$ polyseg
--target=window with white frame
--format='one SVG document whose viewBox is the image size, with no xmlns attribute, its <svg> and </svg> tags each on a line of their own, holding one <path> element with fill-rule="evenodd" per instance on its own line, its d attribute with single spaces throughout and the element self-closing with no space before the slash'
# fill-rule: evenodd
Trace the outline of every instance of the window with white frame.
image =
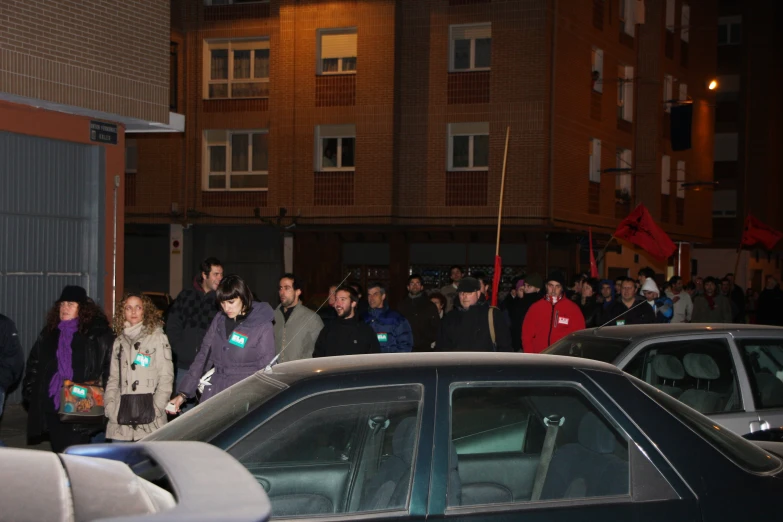
<svg viewBox="0 0 783 522">
<path fill-rule="evenodd" d="M 205 6 L 219 6 L 241 4 L 264 3 L 269 3 L 269 0 L 204 0 Z"/>
<path fill-rule="evenodd" d="M 713 193 L 713 217 L 736 217 L 737 213 L 737 190 L 715 190 Z"/>
<path fill-rule="evenodd" d="M 268 190 L 268 130 L 224 130 L 204 130 L 204 167 L 203 190 L 240 190 L 247 191 Z"/>
<path fill-rule="evenodd" d="M 357 70 L 357 28 L 340 28 L 338 29 L 318 29 L 318 54 L 317 73 L 321 75 L 340 74 L 355 74 Z"/>
<path fill-rule="evenodd" d="M 678 88 L 679 92 L 679 101 L 687 101 L 688 97 L 687 90 L 687 84 L 683 83 L 680 83 Z"/>
<path fill-rule="evenodd" d="M 459 25 L 450 25 L 450 48 L 449 71 L 454 72 L 490 70 L 491 62 L 491 24 L 486 22 L 481 24 Z"/>
<path fill-rule="evenodd" d="M 204 50 L 204 87 L 203 98 L 210 99 L 264 98 L 269 96 L 270 48 L 268 39 L 243 39 L 241 40 L 213 40 L 205 41 Z"/>
<path fill-rule="evenodd" d="M 718 45 L 737 45 L 741 43 L 741 30 L 742 20 L 741 16 L 732 16 L 730 17 L 721 17 L 718 21 Z"/>
<path fill-rule="evenodd" d="M 685 161 L 679 160 L 681 161 L 677 161 L 677 198 L 685 198 L 685 189 L 684 185 L 685 181 L 685 171 L 686 167 L 685 165 Z"/>
<path fill-rule="evenodd" d="M 489 122 L 481 123 L 453 123 L 448 126 L 448 163 L 447 167 L 449 171 L 488 171 L 489 149 Z"/>
<path fill-rule="evenodd" d="M 664 108 L 665 112 L 670 112 L 671 106 L 671 101 L 673 98 L 673 87 L 674 79 L 672 75 L 664 75 L 664 83 L 663 96 Z"/>
<path fill-rule="evenodd" d="M 589 142 L 589 180 L 592 182 L 600 183 L 601 179 L 601 140 L 593 138 Z"/>
<path fill-rule="evenodd" d="M 634 68 L 631 66 L 620 65 L 618 68 L 618 85 L 617 96 L 618 118 L 629 122 L 633 121 L 633 88 L 634 90 L 633 80 Z"/>
<path fill-rule="evenodd" d="M 137 173 L 138 154 L 137 141 L 134 139 L 125 139 L 125 174 L 133 174 Z"/>
<path fill-rule="evenodd" d="M 683 4 L 681 11 L 681 28 L 680 32 L 681 40 L 685 42 L 689 42 L 690 19 L 690 6 L 687 4 Z"/>
<path fill-rule="evenodd" d="M 592 48 L 592 56 L 591 60 L 592 64 L 592 90 L 601 93 L 603 89 L 603 49 Z"/>
<path fill-rule="evenodd" d="M 667 155 L 662 155 L 661 180 L 661 193 L 664 195 L 670 195 L 671 179 L 670 180 L 671 172 L 671 157 Z"/>
<path fill-rule="evenodd" d="M 630 200 L 632 189 L 631 174 L 618 171 L 616 178 L 615 188 L 617 197 L 624 200 Z M 618 148 L 616 152 L 616 169 L 632 169 L 632 150 L 626 149 Z"/>
<path fill-rule="evenodd" d="M 672 33 L 676 32 L 675 31 L 675 0 L 666 0 L 665 18 L 665 22 L 666 30 Z"/>
<path fill-rule="evenodd" d="M 637 16 L 636 17 L 637 1 L 635 0 L 619 0 L 619 15 L 618 17 L 622 28 L 625 33 L 631 36 L 635 36 L 635 27 Z"/>
<path fill-rule="evenodd" d="M 355 152 L 356 134 L 355 125 L 350 124 L 342 125 L 320 125 L 316 129 L 315 170 L 320 172 L 337 171 L 355 171 Z"/>
</svg>

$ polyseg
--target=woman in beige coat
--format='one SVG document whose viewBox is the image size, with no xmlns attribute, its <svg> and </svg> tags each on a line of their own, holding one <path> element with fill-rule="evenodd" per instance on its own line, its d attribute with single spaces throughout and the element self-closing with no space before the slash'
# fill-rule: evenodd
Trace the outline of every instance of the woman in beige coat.
<svg viewBox="0 0 783 522">
<path fill-rule="evenodd" d="M 109 376 L 105 392 L 105 413 L 109 420 L 106 432 L 106 438 L 116 441 L 136 441 L 166 424 L 167 420 L 165 409 L 172 392 L 174 377 L 171 349 L 167 338 L 162 329 L 161 313 L 147 296 L 129 293 L 117 306 L 113 320 L 113 328 L 117 336 L 113 346 Z M 152 423 L 140 425 L 120 425 L 117 418 L 122 395 L 152 394 L 155 412 L 155 418 Z"/>
</svg>

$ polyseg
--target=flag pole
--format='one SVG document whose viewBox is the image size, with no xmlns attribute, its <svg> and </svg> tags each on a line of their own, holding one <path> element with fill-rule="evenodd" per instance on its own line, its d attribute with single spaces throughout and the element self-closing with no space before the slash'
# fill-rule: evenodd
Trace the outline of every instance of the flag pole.
<svg viewBox="0 0 783 522">
<path fill-rule="evenodd" d="M 616 240 L 616 238 L 613 233 L 607 242 L 604 248 L 601 250 L 600 255 L 596 263 L 599 264 L 602 262 L 606 254 L 606 252 L 608 248 L 612 241 Z"/>
<path fill-rule="evenodd" d="M 740 255 L 741 257 L 743 243 L 745 235 L 745 230 L 747 226 L 748 219 L 748 215 L 747 213 L 744 221 L 741 235 L 740 242 L 738 248 L 735 262 L 734 271 L 733 270 L 735 281 L 740 280 L 737 275 L 740 259 Z"/>
<path fill-rule="evenodd" d="M 492 306 L 497 306 L 499 284 L 501 275 L 501 261 L 499 253 L 502 215 L 505 178 L 506 174 L 507 160 L 510 132 L 510 126 L 507 126 L 501 180 L 497 226 L 496 244 L 495 265 L 493 281 Z"/>
</svg>

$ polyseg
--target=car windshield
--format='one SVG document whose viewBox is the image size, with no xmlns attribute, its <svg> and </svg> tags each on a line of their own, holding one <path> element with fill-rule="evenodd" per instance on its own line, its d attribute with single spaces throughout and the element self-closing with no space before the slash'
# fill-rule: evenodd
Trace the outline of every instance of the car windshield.
<svg viewBox="0 0 783 522">
<path fill-rule="evenodd" d="M 778 471 L 783 464 L 780 460 L 753 443 L 718 425 L 712 420 L 667 394 L 648 384 L 632 376 L 627 375 L 633 384 L 690 429 L 700 436 L 737 465 L 749 471 L 759 473 L 768 473 Z"/>
<path fill-rule="evenodd" d="M 611 339 L 596 337 L 588 337 L 570 336 L 560 340 L 544 351 L 543 354 L 570 356 L 584 358 L 609 363 L 614 363 L 617 358 L 626 348 L 631 342 L 626 340 Z"/>
<path fill-rule="evenodd" d="M 286 385 L 263 374 L 256 373 L 225 390 L 202 404 L 184 414 L 143 439 L 145 441 L 193 441 L 208 442 L 225 429 L 285 389 Z"/>
</svg>

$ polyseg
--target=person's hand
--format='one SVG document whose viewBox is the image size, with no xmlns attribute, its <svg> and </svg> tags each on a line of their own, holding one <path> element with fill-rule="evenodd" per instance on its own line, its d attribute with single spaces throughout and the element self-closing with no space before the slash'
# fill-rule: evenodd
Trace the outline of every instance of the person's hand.
<svg viewBox="0 0 783 522">
<path fill-rule="evenodd" d="M 185 397 L 182 395 L 177 395 L 176 397 L 169 401 L 169 404 L 173 406 L 175 410 L 175 413 L 179 413 L 181 405 L 185 402 Z"/>
</svg>

